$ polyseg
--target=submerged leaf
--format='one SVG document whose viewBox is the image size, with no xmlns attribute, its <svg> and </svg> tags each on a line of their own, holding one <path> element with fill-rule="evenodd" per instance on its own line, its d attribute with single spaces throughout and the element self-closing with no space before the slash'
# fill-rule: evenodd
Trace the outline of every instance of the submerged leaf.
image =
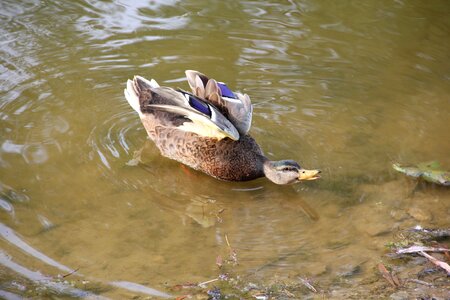
<svg viewBox="0 0 450 300">
<path fill-rule="evenodd" d="M 405 167 L 395 162 L 392 166 L 395 170 L 404 174 L 412 177 L 421 178 L 426 181 L 429 182 L 445 186 L 450 186 L 450 172 L 440 169 L 440 164 L 436 161 L 431 161 L 433 162 L 420 163 L 415 166 L 411 166 Z"/>
</svg>

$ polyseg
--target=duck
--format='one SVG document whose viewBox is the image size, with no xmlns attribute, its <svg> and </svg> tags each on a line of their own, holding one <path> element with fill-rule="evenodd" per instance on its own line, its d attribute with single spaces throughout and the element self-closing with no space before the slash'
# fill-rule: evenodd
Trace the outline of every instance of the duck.
<svg viewBox="0 0 450 300">
<path fill-rule="evenodd" d="M 191 92 L 159 85 L 155 79 L 149 80 L 137 74 L 132 80 L 128 78 L 124 92 L 125 98 L 138 115 L 148 135 L 163 156 L 181 163 L 191 168 L 223 181 L 247 181 L 265 177 L 274 183 L 281 185 L 314 180 L 320 178 L 320 170 L 308 170 L 303 168 L 296 161 L 289 159 L 273 161 L 267 158 L 258 144 L 249 133 L 251 125 L 253 109 L 249 95 L 233 91 L 224 83 L 211 79 L 198 71 L 188 70 L 185 73 Z"/>
</svg>

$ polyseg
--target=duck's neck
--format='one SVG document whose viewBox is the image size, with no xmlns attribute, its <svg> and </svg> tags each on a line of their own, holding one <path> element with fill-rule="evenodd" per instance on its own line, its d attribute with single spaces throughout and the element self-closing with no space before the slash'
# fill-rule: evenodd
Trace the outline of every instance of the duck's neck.
<svg viewBox="0 0 450 300">
<path fill-rule="evenodd" d="M 275 162 L 268 159 L 264 157 L 263 166 L 263 170 L 264 174 L 268 179 L 277 184 L 283 184 L 283 182 L 279 172 L 276 172 L 275 163 Z"/>
</svg>

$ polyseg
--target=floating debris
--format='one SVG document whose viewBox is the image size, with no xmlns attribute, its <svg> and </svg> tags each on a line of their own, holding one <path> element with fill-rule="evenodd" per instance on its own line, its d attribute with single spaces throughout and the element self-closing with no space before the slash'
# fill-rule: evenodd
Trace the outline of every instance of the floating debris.
<svg viewBox="0 0 450 300">
<path fill-rule="evenodd" d="M 378 269 L 384 278 L 395 288 L 400 287 L 401 285 L 400 281 L 396 275 L 391 272 L 388 271 L 385 266 L 381 263 L 379 264 L 378 265 Z"/>
<path fill-rule="evenodd" d="M 317 289 L 312 285 L 308 279 L 306 279 L 299 277 L 300 282 L 307 287 L 307 288 L 315 293 L 317 293 Z"/>
<path fill-rule="evenodd" d="M 395 170 L 404 174 L 411 177 L 422 179 L 425 181 L 433 183 L 444 186 L 450 186 L 450 172 L 441 169 L 439 162 L 432 161 L 434 162 L 421 163 L 413 166 L 402 166 L 396 162 L 392 166 Z"/>
</svg>

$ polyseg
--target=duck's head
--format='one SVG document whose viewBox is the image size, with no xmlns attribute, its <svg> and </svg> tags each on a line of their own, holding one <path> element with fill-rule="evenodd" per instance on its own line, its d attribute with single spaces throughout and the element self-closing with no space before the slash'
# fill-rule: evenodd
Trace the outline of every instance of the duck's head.
<svg viewBox="0 0 450 300">
<path fill-rule="evenodd" d="M 321 170 L 307 170 L 303 168 L 296 162 L 292 160 L 270 161 L 268 160 L 264 162 L 264 173 L 267 178 L 273 182 L 277 184 L 289 184 L 296 183 L 301 181 L 314 180 L 320 178 Z"/>
</svg>

